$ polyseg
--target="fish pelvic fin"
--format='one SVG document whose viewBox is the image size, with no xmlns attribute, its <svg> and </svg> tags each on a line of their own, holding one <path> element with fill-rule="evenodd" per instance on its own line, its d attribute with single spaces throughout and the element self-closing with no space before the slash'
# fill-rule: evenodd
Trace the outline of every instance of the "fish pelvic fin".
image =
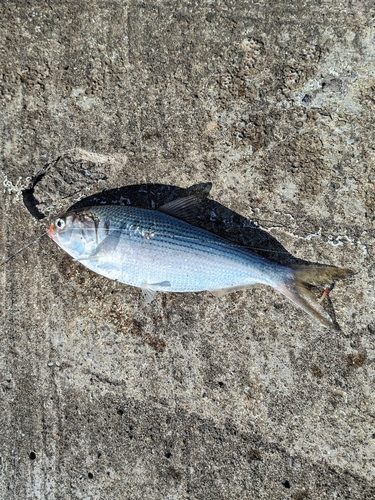
<svg viewBox="0 0 375 500">
<path fill-rule="evenodd" d="M 346 278 L 354 274 L 351 270 L 342 268 L 327 266 L 318 266 L 296 265 L 292 267 L 294 278 L 291 280 L 286 281 L 281 285 L 276 288 L 294 303 L 314 318 L 320 321 L 325 327 L 334 329 L 340 332 L 340 328 L 336 320 L 333 308 L 329 300 L 328 293 L 332 289 L 332 285 L 336 280 Z M 318 285 L 323 285 L 324 289 L 323 293 L 319 299 L 316 292 L 319 292 Z M 330 307 L 322 307 L 326 301 Z"/>
<path fill-rule="evenodd" d="M 159 283 L 147 284 L 141 285 L 142 292 L 144 297 L 144 304 L 146 305 L 150 304 L 153 300 L 157 291 L 168 291 L 168 288 L 171 287 L 171 283 L 168 281 L 164 281 Z"/>
</svg>

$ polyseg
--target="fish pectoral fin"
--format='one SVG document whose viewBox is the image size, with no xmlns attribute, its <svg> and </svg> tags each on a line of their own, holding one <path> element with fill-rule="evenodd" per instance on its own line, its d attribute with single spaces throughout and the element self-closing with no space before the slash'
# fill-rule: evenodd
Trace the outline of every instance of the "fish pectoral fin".
<svg viewBox="0 0 375 500">
<path fill-rule="evenodd" d="M 120 231 L 116 231 L 111 234 L 105 237 L 97 246 L 92 252 L 92 253 L 83 257 L 79 257 L 73 260 L 77 262 L 88 260 L 95 260 L 100 259 L 107 256 L 111 253 L 115 251 L 119 241 L 121 235 Z"/>
<path fill-rule="evenodd" d="M 185 221 L 191 224 L 197 223 L 196 221 L 198 210 L 198 204 L 202 201 L 203 197 L 196 194 L 193 194 L 188 196 L 174 200 L 159 207 L 158 210 L 172 216 Z"/>
<path fill-rule="evenodd" d="M 111 234 L 107 236 L 101 241 L 93 252 L 86 258 L 98 258 L 107 255 L 112 252 L 115 251 L 119 241 L 121 235 L 120 231 L 116 231 Z"/>
<path fill-rule="evenodd" d="M 251 284 L 236 286 L 224 288 L 209 290 L 209 292 L 213 295 L 218 298 L 223 297 L 223 296 L 236 291 L 239 291 L 248 289 L 256 285 L 255 283 Z"/>
<path fill-rule="evenodd" d="M 171 287 L 171 283 L 168 281 L 164 281 L 164 282 L 149 284 L 145 284 L 141 286 L 142 291 L 144 298 L 145 304 L 150 304 L 154 298 L 156 291 L 163 291 L 160 289 Z"/>
</svg>

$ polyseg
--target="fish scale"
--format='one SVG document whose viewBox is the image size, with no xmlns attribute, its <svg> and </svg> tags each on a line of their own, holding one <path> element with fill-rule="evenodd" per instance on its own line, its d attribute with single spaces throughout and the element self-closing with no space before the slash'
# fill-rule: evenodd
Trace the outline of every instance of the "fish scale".
<svg viewBox="0 0 375 500">
<path fill-rule="evenodd" d="M 165 290 L 179 292 L 188 292 L 250 285 L 256 283 L 275 285 L 279 281 L 285 279 L 287 268 L 257 256 L 245 249 L 204 230 L 191 225 L 161 212 L 133 207 L 103 207 L 88 207 L 85 212 L 92 213 L 101 220 L 109 222 L 109 230 L 120 232 L 116 247 L 112 252 L 111 261 L 114 268 L 109 273 L 112 279 L 139 287 L 150 285 L 156 290 Z M 104 275 L 108 275 L 108 254 L 102 258 L 82 261 L 90 269 Z M 169 282 L 170 286 L 160 286 L 156 284 Z M 98 232 L 101 240 L 101 224 L 99 223 Z M 128 248 L 131 241 L 132 248 Z M 137 266 L 138 270 L 133 269 Z"/>
</svg>

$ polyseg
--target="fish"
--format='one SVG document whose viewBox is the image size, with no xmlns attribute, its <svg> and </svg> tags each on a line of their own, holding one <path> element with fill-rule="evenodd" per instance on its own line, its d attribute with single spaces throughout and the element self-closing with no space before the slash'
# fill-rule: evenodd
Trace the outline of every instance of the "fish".
<svg viewBox="0 0 375 500">
<path fill-rule="evenodd" d="M 148 209 L 131 206 L 111 205 L 90 206 L 71 210 L 56 218 L 47 229 L 47 235 L 76 261 L 98 274 L 119 282 L 142 289 L 146 302 L 150 303 L 157 292 L 194 292 L 209 291 L 219 297 L 231 292 L 245 289 L 258 284 L 272 287 L 292 301 L 297 306 L 328 328 L 340 329 L 333 314 L 323 307 L 323 301 L 318 299 L 311 289 L 319 283 L 332 283 L 337 279 L 342 279 L 352 274 L 351 270 L 338 267 L 319 265 L 301 265 L 285 266 L 254 253 L 248 248 L 232 242 L 194 225 L 194 209 L 198 201 L 194 194 L 173 201 L 155 209 Z M 329 288 L 325 287 L 324 293 L 328 294 Z"/>
</svg>

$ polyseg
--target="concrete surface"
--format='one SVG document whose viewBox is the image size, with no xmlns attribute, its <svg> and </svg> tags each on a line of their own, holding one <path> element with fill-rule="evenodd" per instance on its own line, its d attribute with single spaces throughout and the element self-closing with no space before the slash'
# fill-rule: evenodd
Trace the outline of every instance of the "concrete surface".
<svg viewBox="0 0 375 500">
<path fill-rule="evenodd" d="M 143 306 L 139 291 L 99 277 L 73 262 L 51 241 L 44 237 L 1 268 L 0 431 L 0 499 L 324 499 L 375 499 L 374 302 L 374 215 L 375 9 L 372 1 L 185 1 L 1 1 L 1 169 L 3 192 L 0 198 L 2 260 L 43 232 L 48 219 L 84 198 L 105 190 L 112 200 L 153 206 L 195 184 L 212 182 L 212 191 L 199 220 L 203 226 L 258 248 L 256 232 L 275 260 L 296 259 L 350 267 L 358 273 L 350 280 L 336 284 L 331 296 L 342 332 L 327 331 L 271 289 L 259 288 L 216 299 L 207 293 L 159 295 L 150 307 Z"/>
</svg>

